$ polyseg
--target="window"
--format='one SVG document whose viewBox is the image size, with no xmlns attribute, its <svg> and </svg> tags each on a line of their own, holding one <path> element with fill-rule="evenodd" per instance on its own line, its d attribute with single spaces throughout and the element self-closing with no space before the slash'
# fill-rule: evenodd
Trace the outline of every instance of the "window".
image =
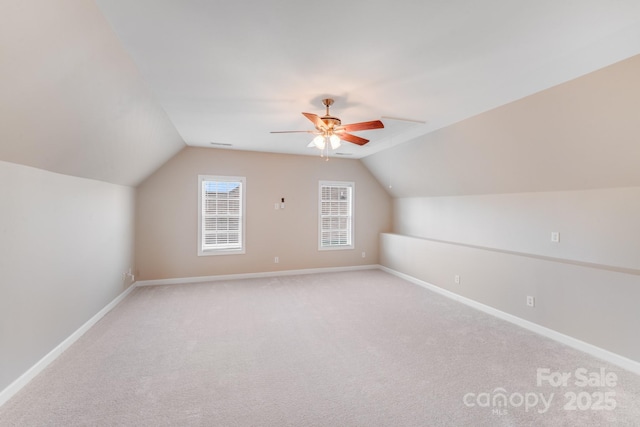
<svg viewBox="0 0 640 427">
<path fill-rule="evenodd" d="M 236 177 L 199 175 L 199 205 L 198 238 L 198 256 L 225 254 L 233 254 L 244 253 L 244 233 L 245 177 Z"/>
<path fill-rule="evenodd" d="M 340 182 L 320 181 L 319 186 L 319 249 L 353 249 L 353 208 L 354 186 L 354 182 Z"/>
</svg>

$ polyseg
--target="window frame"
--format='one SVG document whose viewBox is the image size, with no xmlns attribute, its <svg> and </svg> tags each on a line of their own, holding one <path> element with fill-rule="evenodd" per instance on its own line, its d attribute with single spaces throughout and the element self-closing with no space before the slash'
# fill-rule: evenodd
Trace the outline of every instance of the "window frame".
<svg viewBox="0 0 640 427">
<path fill-rule="evenodd" d="M 355 249 L 355 182 L 341 181 L 334 181 L 320 180 L 318 187 L 318 250 L 322 251 L 331 250 L 351 250 Z M 348 218 L 349 220 L 348 226 L 349 224 L 348 244 L 342 245 L 323 245 L 323 223 L 322 202 L 323 204 L 322 193 L 323 187 L 345 187 L 349 188 L 350 194 L 349 206 L 350 210 Z"/>
<path fill-rule="evenodd" d="M 246 177 L 213 175 L 198 175 L 198 227 L 197 231 L 198 237 L 198 256 L 225 255 L 246 254 Z M 203 248 L 204 231 L 203 226 L 203 195 L 203 182 L 235 182 L 240 183 L 240 219 L 239 223 L 240 227 L 239 247 L 229 248 Z"/>
</svg>

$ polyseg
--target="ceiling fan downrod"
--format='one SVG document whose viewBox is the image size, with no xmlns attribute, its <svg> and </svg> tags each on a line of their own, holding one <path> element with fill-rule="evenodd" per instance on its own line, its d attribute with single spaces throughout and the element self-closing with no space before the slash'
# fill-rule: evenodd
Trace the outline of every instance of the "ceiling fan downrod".
<svg viewBox="0 0 640 427">
<path fill-rule="evenodd" d="M 325 116 L 330 116 L 329 107 L 334 104 L 334 100 L 330 98 L 329 98 L 321 100 L 323 104 L 326 108 L 326 112 Z"/>
</svg>

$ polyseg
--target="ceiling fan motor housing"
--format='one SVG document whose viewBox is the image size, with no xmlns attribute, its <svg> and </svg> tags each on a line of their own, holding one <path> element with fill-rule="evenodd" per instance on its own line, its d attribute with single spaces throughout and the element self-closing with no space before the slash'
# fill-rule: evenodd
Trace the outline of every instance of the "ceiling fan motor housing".
<svg viewBox="0 0 640 427">
<path fill-rule="evenodd" d="M 333 129 L 341 125 L 341 121 L 338 117 L 328 116 L 325 116 L 321 117 L 322 122 L 325 124 L 327 129 Z M 324 130 L 322 129 L 317 129 L 320 130 Z"/>
</svg>

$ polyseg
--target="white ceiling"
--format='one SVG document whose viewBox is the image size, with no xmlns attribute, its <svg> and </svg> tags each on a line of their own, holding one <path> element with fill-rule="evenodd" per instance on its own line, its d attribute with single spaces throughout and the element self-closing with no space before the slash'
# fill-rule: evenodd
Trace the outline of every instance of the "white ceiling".
<svg viewBox="0 0 640 427">
<path fill-rule="evenodd" d="M 233 149 L 310 154 L 315 150 L 306 148 L 309 134 L 269 134 L 277 130 L 304 130 L 313 128 L 300 112 L 324 113 L 320 99 L 329 95 L 337 100 L 331 112 L 347 123 L 383 118 L 387 129 L 357 133 L 372 141 L 364 148 L 345 143 L 338 151 L 359 158 L 590 72 L 640 52 L 640 0 L 549 0 L 527 1 L 501 0 L 345 0 L 309 1 L 97 0 L 97 3 L 185 142 L 193 146 L 211 146 L 211 142 L 232 145 Z M 425 125 L 385 117 L 419 120 Z"/>
</svg>

